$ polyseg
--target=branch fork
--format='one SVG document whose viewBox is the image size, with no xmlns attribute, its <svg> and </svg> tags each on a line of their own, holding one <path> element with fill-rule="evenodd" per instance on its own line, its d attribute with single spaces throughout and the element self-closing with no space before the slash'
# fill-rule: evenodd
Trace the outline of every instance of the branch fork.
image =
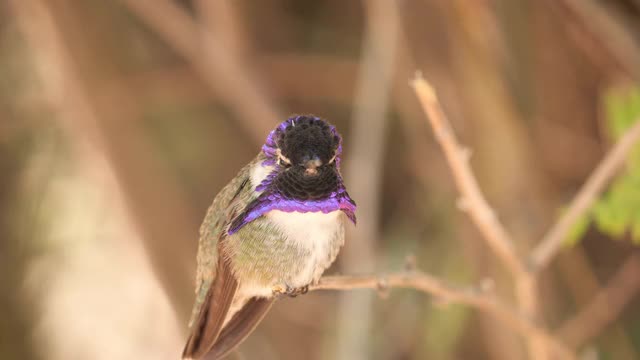
<svg viewBox="0 0 640 360">
<path fill-rule="evenodd" d="M 587 211 L 612 177 L 622 168 L 628 155 L 640 138 L 640 121 L 634 125 L 612 149 L 598 166 L 574 199 L 565 215 L 552 227 L 528 257 L 522 258 L 516 254 L 512 239 L 484 197 L 469 165 L 470 151 L 458 143 L 452 128 L 439 103 L 433 87 L 418 72 L 410 84 L 413 88 L 434 131 L 435 136 L 444 152 L 461 196 L 457 202 L 458 208 L 470 216 L 481 233 L 488 245 L 510 270 L 515 282 L 515 290 L 518 303 L 518 311 L 524 315 L 526 326 L 519 327 L 527 342 L 530 358 L 546 359 L 552 354 L 565 359 L 572 359 L 576 356 L 567 346 L 561 343 L 544 328 L 535 324 L 539 319 L 536 293 L 539 274 L 554 258 L 575 221 Z M 504 305 L 498 306 L 496 301 L 493 309 L 479 308 L 504 316 Z"/>
</svg>

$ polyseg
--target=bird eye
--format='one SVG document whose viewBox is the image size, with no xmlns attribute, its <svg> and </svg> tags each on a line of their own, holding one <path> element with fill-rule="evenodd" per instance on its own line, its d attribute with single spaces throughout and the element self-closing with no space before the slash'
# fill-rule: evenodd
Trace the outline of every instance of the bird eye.
<svg viewBox="0 0 640 360">
<path fill-rule="evenodd" d="M 278 161 L 278 165 L 281 166 L 285 167 L 286 168 L 290 168 L 291 166 L 291 164 L 284 161 L 282 160 L 284 159 L 279 158 Z"/>
<path fill-rule="evenodd" d="M 276 152 L 277 158 L 278 160 L 277 161 L 278 165 L 287 167 L 287 168 L 291 166 L 291 161 L 283 155 L 280 149 L 277 149 Z"/>
</svg>

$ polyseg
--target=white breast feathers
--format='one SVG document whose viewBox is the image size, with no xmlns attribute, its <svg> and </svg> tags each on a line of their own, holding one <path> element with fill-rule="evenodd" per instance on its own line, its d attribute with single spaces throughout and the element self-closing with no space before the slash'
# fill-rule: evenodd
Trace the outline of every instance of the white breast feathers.
<svg viewBox="0 0 640 360">
<path fill-rule="evenodd" d="M 334 211 L 326 214 L 321 212 L 310 212 L 304 213 L 273 210 L 265 215 L 281 228 L 286 237 L 286 241 L 291 242 L 308 253 L 308 258 L 304 260 L 307 264 L 299 274 L 294 274 L 291 286 L 296 287 L 304 286 L 318 280 L 324 270 L 330 266 L 338 249 L 342 245 L 343 237 L 339 232 L 343 231 L 341 211 Z"/>
</svg>

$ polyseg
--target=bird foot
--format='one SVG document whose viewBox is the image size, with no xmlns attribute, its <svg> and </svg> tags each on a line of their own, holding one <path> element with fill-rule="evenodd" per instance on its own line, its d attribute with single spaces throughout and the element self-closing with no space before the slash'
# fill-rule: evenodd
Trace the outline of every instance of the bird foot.
<svg viewBox="0 0 640 360">
<path fill-rule="evenodd" d="M 295 297 L 302 294 L 306 294 L 308 292 L 309 286 L 310 285 L 306 285 L 301 287 L 294 288 L 287 285 L 281 286 L 283 285 L 278 285 L 273 288 L 273 294 L 276 295 L 286 295 L 290 297 Z"/>
</svg>

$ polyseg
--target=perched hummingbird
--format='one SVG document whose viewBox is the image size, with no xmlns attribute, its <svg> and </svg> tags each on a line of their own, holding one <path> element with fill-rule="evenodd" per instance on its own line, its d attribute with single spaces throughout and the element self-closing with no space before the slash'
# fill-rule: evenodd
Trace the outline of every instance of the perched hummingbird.
<svg viewBox="0 0 640 360">
<path fill-rule="evenodd" d="M 356 205 L 346 191 L 340 171 L 341 151 L 341 137 L 335 128 L 323 119 L 310 115 L 292 116 L 277 126 L 268 136 L 261 152 L 232 179 L 215 198 L 201 226 L 197 263 L 196 298 L 190 324 L 191 331 L 183 353 L 183 359 L 219 359 L 225 356 L 250 334 L 280 294 L 293 296 L 306 293 L 310 284 L 315 284 L 335 259 L 344 242 L 344 224 L 347 218 L 355 224 Z"/>
</svg>

